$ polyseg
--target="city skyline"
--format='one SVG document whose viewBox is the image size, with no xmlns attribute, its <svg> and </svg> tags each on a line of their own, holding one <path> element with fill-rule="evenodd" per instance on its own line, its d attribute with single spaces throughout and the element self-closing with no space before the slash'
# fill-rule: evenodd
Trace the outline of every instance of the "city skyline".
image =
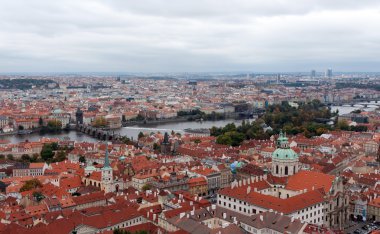
<svg viewBox="0 0 380 234">
<path fill-rule="evenodd" d="M 73 1 L 69 0 L 57 2 L 41 1 L 24 2 L 20 0 L 0 4 L 0 19 L 2 23 L 0 41 L 0 73 L 45 72 L 49 73 L 60 72 L 140 72 L 144 73 L 179 72 L 240 72 L 244 71 L 261 72 L 309 72 L 313 70 L 322 72 L 331 67 L 334 71 L 347 72 L 378 72 L 380 39 L 378 27 L 380 3 L 373 1 L 290 1 L 273 1 L 266 3 L 259 1 L 241 1 L 230 3 L 211 1 L 174 2 L 166 1 L 150 1 L 142 3 L 131 1 L 113 1 L 105 3 L 100 1 Z"/>
</svg>

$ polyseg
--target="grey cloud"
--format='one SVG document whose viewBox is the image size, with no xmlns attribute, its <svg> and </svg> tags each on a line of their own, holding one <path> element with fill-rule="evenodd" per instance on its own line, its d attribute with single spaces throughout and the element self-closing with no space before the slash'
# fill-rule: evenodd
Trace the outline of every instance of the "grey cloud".
<svg viewBox="0 0 380 234">
<path fill-rule="evenodd" d="M 378 70 L 380 59 L 380 25 L 380 6 L 378 1 L 336 0 L 282 0 L 264 1 L 260 0 L 218 1 L 146 0 L 142 1 L 126 0 L 101 1 L 91 0 L 63 0 L 59 1 L 39 0 L 24 1 L 20 0 L 13 0 L 0 3 L 0 72 L 21 71 L 130 71 L 134 72 L 189 71 L 282 71 L 309 70 L 313 68 L 336 67 L 344 71 L 354 70 Z"/>
</svg>

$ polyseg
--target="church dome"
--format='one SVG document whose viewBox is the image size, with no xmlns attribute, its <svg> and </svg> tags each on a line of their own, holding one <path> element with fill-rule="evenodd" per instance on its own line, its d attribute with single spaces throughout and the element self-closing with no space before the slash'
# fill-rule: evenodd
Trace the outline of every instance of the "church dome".
<svg viewBox="0 0 380 234">
<path fill-rule="evenodd" d="M 279 148 L 275 150 L 272 155 L 272 159 L 289 160 L 297 159 L 298 157 L 297 153 L 293 152 L 295 151 L 289 148 L 287 149 Z"/>
<path fill-rule="evenodd" d="M 298 159 L 298 157 L 297 153 L 289 147 L 288 140 L 288 139 L 281 131 L 277 140 L 277 148 L 272 154 L 272 159 L 287 160 L 293 160 Z"/>
</svg>

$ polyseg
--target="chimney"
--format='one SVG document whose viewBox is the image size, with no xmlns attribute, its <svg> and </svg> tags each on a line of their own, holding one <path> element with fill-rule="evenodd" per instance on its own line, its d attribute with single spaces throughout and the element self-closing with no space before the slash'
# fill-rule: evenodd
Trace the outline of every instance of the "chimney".
<svg viewBox="0 0 380 234">
<path fill-rule="evenodd" d="M 248 186 L 247 189 L 247 193 L 248 195 L 251 191 L 251 186 Z"/>
<path fill-rule="evenodd" d="M 180 218 L 183 218 L 186 214 L 187 213 L 184 212 L 180 213 Z"/>
<path fill-rule="evenodd" d="M 153 214 L 153 219 L 155 222 L 156 218 L 156 214 Z"/>
<path fill-rule="evenodd" d="M 215 210 L 216 209 L 216 205 L 214 204 L 211 206 L 212 210 Z"/>
<path fill-rule="evenodd" d="M 263 223 L 263 215 L 260 215 L 260 219 Z"/>
<path fill-rule="evenodd" d="M 223 212 L 223 219 L 226 219 L 227 218 L 227 214 Z"/>
</svg>

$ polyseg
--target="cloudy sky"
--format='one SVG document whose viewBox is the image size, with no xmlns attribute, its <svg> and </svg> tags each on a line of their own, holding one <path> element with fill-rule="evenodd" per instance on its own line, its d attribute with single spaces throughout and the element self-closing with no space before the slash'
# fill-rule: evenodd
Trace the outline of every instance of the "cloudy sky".
<svg viewBox="0 0 380 234">
<path fill-rule="evenodd" d="M 380 0 L 228 0 L 58 0 L 13 0 L 0 2 L 0 72 L 171 72 L 246 71 L 256 72 L 273 71 L 308 71 L 312 69 L 323 71 L 328 67 L 332 67 L 335 71 L 380 71 Z"/>
</svg>

